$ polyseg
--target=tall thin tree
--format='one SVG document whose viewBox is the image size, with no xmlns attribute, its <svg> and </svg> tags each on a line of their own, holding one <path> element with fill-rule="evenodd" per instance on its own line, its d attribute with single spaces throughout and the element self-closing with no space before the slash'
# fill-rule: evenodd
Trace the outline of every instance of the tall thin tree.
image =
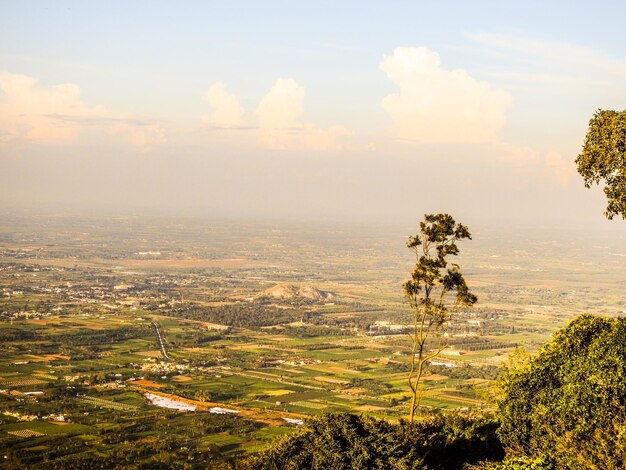
<svg viewBox="0 0 626 470">
<path fill-rule="evenodd" d="M 410 371 L 408 375 L 408 382 L 411 392 L 411 404 L 409 420 L 412 424 L 421 399 L 421 382 L 426 364 L 441 353 L 448 345 L 445 334 L 453 314 L 463 307 L 470 307 L 477 301 L 477 297 L 470 292 L 458 264 L 448 263 L 447 257 L 459 255 L 457 241 L 472 238 L 467 227 L 455 221 L 449 214 L 426 214 L 420 225 L 420 233 L 410 236 L 406 246 L 415 254 L 416 264 L 409 280 L 404 283 L 404 291 L 411 307 L 412 317 Z"/>
</svg>

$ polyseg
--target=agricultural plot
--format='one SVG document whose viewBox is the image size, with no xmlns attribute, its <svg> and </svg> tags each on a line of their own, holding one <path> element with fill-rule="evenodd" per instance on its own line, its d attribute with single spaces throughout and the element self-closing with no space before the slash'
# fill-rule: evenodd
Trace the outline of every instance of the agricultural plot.
<svg viewBox="0 0 626 470">
<path fill-rule="evenodd" d="M 43 421 L 36 420 L 3 425 L 0 425 L 0 435 L 4 433 L 9 435 L 23 438 L 27 438 L 45 436 L 56 436 L 85 433 L 91 431 L 90 427 L 74 423 L 59 423 L 59 424 Z"/>
<path fill-rule="evenodd" d="M 117 410 L 128 411 L 135 411 L 139 409 L 138 406 L 120 403 L 113 401 L 95 397 L 83 396 L 81 397 L 77 397 L 76 400 L 85 403 L 91 404 L 95 406 Z"/>
<path fill-rule="evenodd" d="M 12 388 L 17 387 L 37 385 L 47 384 L 48 381 L 35 378 L 23 378 L 25 379 L 13 380 L 8 380 L 0 381 L 0 387 L 7 387 Z"/>
<path fill-rule="evenodd" d="M 45 230 L 34 221 L 20 236 L 4 225 L 0 254 L 0 449 L 16 445 L 34 467 L 55 447 L 70 442 L 78 457 L 95 448 L 102 459 L 132 450 L 127 441 L 151 455 L 158 453 L 159 437 L 167 431 L 167 445 L 188 448 L 200 460 L 256 451 L 274 437 L 291 431 L 299 420 L 330 410 L 354 411 L 396 419 L 407 415 L 409 395 L 406 378 L 410 356 L 409 341 L 401 330 L 409 315 L 401 287 L 413 263 L 402 241 L 411 228 L 363 230 L 285 224 L 278 233 L 275 226 L 198 221 L 137 220 L 138 234 L 129 234 L 123 221 L 109 220 L 106 230 L 99 223 L 48 220 Z M 484 408 L 500 363 L 520 344 L 533 352 L 571 317 L 592 308 L 598 314 L 617 315 L 626 311 L 622 293 L 626 267 L 621 256 L 626 241 L 593 234 L 595 250 L 585 250 L 590 238 L 570 239 L 559 234 L 503 234 L 486 230 L 475 232 L 473 241 L 464 246 L 459 261 L 480 302 L 470 311 L 460 313 L 450 326 L 450 348 L 428 367 L 424 380 L 423 409 Z M 149 405 L 144 396 L 147 392 L 198 405 L 196 412 L 180 412 Z M 164 358 L 151 321 L 158 322 L 169 359 Z M 239 416 L 211 415 L 207 410 L 213 407 L 235 409 Z M 61 414 L 71 422 L 64 427 L 43 418 Z M 142 259 L 146 252 L 162 253 L 162 259 Z M 35 415 L 34 421 L 17 422 Z"/>
<path fill-rule="evenodd" d="M 34 431 L 30 429 L 24 429 L 20 430 L 12 431 L 7 431 L 7 433 L 15 436 L 24 438 L 35 437 L 43 436 L 46 434 L 36 431 Z"/>
</svg>

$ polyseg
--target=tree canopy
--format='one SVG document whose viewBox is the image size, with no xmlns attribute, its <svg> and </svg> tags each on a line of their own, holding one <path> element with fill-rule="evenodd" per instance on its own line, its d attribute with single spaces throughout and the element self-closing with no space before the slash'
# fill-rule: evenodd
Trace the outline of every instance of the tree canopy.
<svg viewBox="0 0 626 470">
<path fill-rule="evenodd" d="M 273 442 L 270 447 L 242 463 L 241 468 L 250 470 L 316 469 L 436 469 L 459 470 L 467 465 L 486 460 L 500 460 L 503 456 L 503 450 L 495 432 L 498 422 L 491 417 L 479 415 L 470 416 L 457 413 L 443 414 L 412 424 L 402 421 L 396 424 L 366 416 L 335 412 L 323 414 L 306 422 L 300 429 Z"/>
<path fill-rule="evenodd" d="M 535 358 L 522 361 L 504 371 L 500 381 L 502 394 L 499 404 L 501 426 L 498 432 L 509 456 L 524 456 L 543 459 L 558 468 L 623 468 L 626 464 L 626 328 L 626 318 L 604 318 L 581 314 L 565 328 L 555 333 L 553 339 L 543 347 Z"/>
<path fill-rule="evenodd" d="M 610 220 L 616 215 L 620 215 L 626 220 L 626 111 L 598 110 L 589 123 L 589 127 L 581 154 L 577 158 L 578 171 L 584 179 L 584 184 L 588 188 L 593 184 L 599 184 L 603 180 L 605 185 L 604 189 L 608 202 L 605 214 Z"/>
</svg>

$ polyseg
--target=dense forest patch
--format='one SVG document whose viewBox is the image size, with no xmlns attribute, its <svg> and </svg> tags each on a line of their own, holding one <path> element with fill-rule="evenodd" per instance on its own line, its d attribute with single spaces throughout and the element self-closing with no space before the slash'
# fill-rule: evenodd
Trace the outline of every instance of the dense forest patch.
<svg viewBox="0 0 626 470">
<path fill-rule="evenodd" d="M 386 469 L 390 468 L 401 469 L 461 469 L 466 464 L 489 460 L 501 460 L 504 452 L 496 434 L 497 422 L 493 417 L 455 413 L 435 416 L 413 424 L 402 421 L 396 424 L 366 416 L 343 413 L 328 413 L 308 422 L 299 430 L 274 442 L 269 448 L 243 463 L 242 468 L 253 470 L 286 469 Z"/>
</svg>

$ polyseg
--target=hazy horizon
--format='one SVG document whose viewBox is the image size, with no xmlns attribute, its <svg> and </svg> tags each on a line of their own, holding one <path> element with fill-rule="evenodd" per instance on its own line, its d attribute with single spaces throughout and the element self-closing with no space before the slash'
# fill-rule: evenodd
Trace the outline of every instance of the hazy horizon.
<svg viewBox="0 0 626 470">
<path fill-rule="evenodd" d="M 598 108 L 626 109 L 626 41 L 619 21 L 626 9 L 619 1 L 572 5 L 564 2 L 495 5 L 491 2 L 386 5 L 370 2 L 318 3 L 314 5 L 185 2 L 184 6 L 150 2 L 83 3 L 63 1 L 52 4 L 4 2 L 0 25 L 0 209 L 16 211 L 162 215 L 409 224 L 427 212 L 446 212 L 469 224 L 588 227 L 624 230 L 624 220 L 604 220 L 605 199 L 600 187 L 585 189 L 573 163 L 584 141 L 588 121 Z"/>
</svg>

